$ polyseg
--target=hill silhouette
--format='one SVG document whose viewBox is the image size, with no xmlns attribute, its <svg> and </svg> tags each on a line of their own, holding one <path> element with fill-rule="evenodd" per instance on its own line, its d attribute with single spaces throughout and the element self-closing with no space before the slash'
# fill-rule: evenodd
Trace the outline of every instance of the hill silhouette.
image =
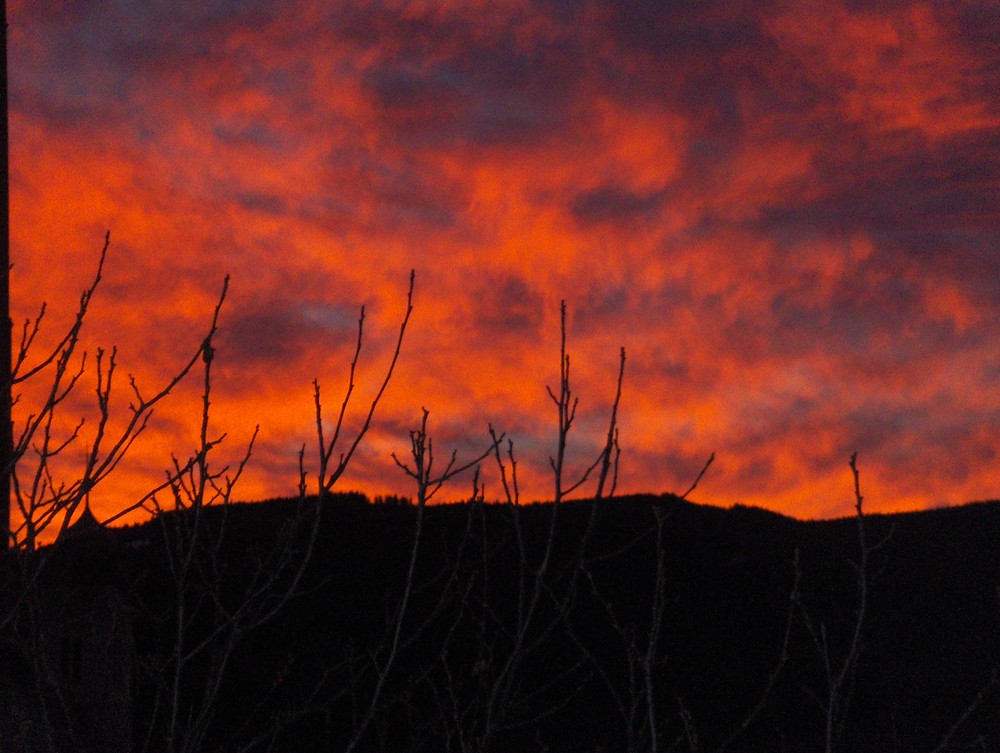
<svg viewBox="0 0 1000 753">
<path fill-rule="evenodd" d="M 136 751 L 141 734 L 163 732 L 165 722 L 155 702 L 162 677 L 148 668 L 169 667 L 179 602 L 197 617 L 187 624 L 185 646 L 207 645 L 219 637 L 219 617 L 237 609 L 278 548 L 292 558 L 312 545 L 312 556 L 286 602 L 226 650 L 226 672 L 214 690 L 202 750 L 234 750 L 237 739 L 258 742 L 246 749 L 410 751 L 824 750 L 829 688 L 826 659 L 836 667 L 848 651 L 857 622 L 860 544 L 856 519 L 804 522 L 756 508 L 723 509 L 690 503 L 670 495 L 526 505 L 463 503 L 418 507 L 396 498 L 373 503 L 360 494 L 340 494 L 324 500 L 276 500 L 200 510 L 211 545 L 195 551 L 199 569 L 219 587 L 177 589 L 173 556 L 189 513 L 167 513 L 141 526 L 84 533 L 56 545 L 44 576 L 46 589 L 66 594 L 118 593 L 134 639 L 119 649 L 129 654 L 128 722 Z M 1000 502 L 921 512 L 865 516 L 865 537 L 870 553 L 860 654 L 846 676 L 834 732 L 837 749 L 856 751 L 1000 749 L 1000 697 L 995 680 L 1000 661 Z M 193 714 L 221 655 L 208 650 L 187 667 L 184 688 Z M 408 591 L 407 581 L 418 520 L 420 535 Z M 289 580 L 293 571 L 281 564 L 272 571 Z"/>
</svg>

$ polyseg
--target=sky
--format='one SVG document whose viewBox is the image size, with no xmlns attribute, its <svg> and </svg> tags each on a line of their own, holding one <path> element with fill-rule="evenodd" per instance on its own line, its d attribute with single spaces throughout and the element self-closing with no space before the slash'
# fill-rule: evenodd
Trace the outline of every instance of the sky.
<svg viewBox="0 0 1000 753">
<path fill-rule="evenodd" d="M 261 433 L 236 496 L 246 500 L 295 493 L 299 447 L 315 481 L 314 377 L 330 420 L 342 398 L 362 304 L 368 313 L 349 428 L 363 417 L 388 363 L 404 309 L 410 269 L 415 271 L 414 309 L 396 372 L 368 436 L 338 488 L 413 494 L 390 454 L 405 456 L 424 407 L 440 465 L 454 448 L 460 461 L 486 450 L 490 423 L 514 440 L 524 499 L 551 497 L 557 414 L 545 388 L 559 386 L 559 301 L 566 300 L 572 386 L 581 403 L 570 441 L 571 467 L 584 467 L 603 446 L 621 346 L 628 352 L 620 417 L 620 493 L 684 491 L 713 451 L 716 459 L 692 499 L 717 505 L 751 504 L 802 517 L 844 516 L 855 502 L 848 458 L 857 450 L 867 510 L 889 512 L 1000 497 L 1000 7 L 991 2 L 707 2 L 522 0 L 413 2 L 107 1 L 52 3 L 9 1 L 13 316 L 16 329 L 47 300 L 45 340 L 68 324 L 110 230 L 109 266 L 89 312 L 84 345 L 118 348 L 120 371 L 112 412 L 118 422 L 128 415 L 128 372 L 150 393 L 197 351 L 226 274 L 232 276 L 215 344 L 212 426 L 225 437 L 212 462 L 236 462 L 258 423 Z M 99 516 L 160 481 L 171 461 L 196 447 L 201 384 L 194 377 L 177 388 L 113 478 L 92 497 Z M 91 362 L 64 420 L 93 415 L 93 372 Z M 500 496 L 495 466 L 484 465 L 486 497 Z M 440 494 L 458 500 L 472 490 L 466 475 Z M 67 474 L 84 457 L 81 443 L 67 453 Z"/>
</svg>

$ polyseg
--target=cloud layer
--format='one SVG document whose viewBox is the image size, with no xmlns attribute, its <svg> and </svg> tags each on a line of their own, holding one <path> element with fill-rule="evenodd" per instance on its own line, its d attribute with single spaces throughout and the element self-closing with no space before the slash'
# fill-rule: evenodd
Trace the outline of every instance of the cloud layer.
<svg viewBox="0 0 1000 753">
<path fill-rule="evenodd" d="M 629 352 L 622 408 L 622 491 L 681 491 L 713 450 L 719 458 L 696 496 L 704 502 L 757 504 L 805 517 L 844 514 L 853 502 L 847 459 L 857 449 L 870 508 L 883 511 L 998 497 L 1000 333 L 1000 13 L 991 3 L 768 3 L 682 4 L 511 0 L 482 7 L 470 2 L 273 3 L 220 0 L 177 10 L 174 3 L 94 3 L 51 10 L 29 2 L 9 3 L 15 321 L 45 298 L 67 318 L 107 227 L 112 233 L 111 265 L 91 321 L 94 342 L 118 343 L 125 369 L 154 385 L 197 348 L 225 273 L 233 276 L 218 347 L 217 423 L 234 455 L 258 422 L 263 432 L 242 491 L 247 498 L 292 492 L 299 445 L 313 446 L 312 378 L 320 378 L 327 406 L 339 405 L 362 303 L 368 307 L 356 419 L 364 412 L 390 355 L 411 267 L 417 274 L 416 309 L 395 381 L 371 436 L 346 483 L 376 493 L 409 491 L 388 453 L 402 453 L 425 405 L 437 444 L 469 455 L 485 445 L 489 421 L 515 438 L 527 496 L 547 497 L 555 414 L 544 388 L 558 379 L 559 301 L 566 298 L 575 392 L 582 398 L 575 457 L 582 464 L 601 444 L 621 344 Z M 192 444 L 198 385 L 191 383 L 162 413 L 110 495 L 132 494 Z"/>
</svg>

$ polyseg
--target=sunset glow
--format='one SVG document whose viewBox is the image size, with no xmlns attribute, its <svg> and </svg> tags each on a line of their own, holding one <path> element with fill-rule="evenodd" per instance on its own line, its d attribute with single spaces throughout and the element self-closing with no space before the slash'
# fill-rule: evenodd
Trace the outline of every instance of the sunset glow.
<svg viewBox="0 0 1000 753">
<path fill-rule="evenodd" d="M 803 518 L 848 514 L 854 499 L 848 457 L 857 450 L 869 510 L 885 512 L 1000 497 L 1000 8 L 987 2 L 669 4 L 660 2 L 368 2 L 40 3 L 8 2 L 14 330 L 48 300 L 46 338 L 68 323 L 110 228 L 109 265 L 86 328 L 87 348 L 119 346 L 119 416 L 128 412 L 126 371 L 152 391 L 198 349 L 226 274 L 232 276 L 216 351 L 212 423 L 226 437 L 217 462 L 237 460 L 257 423 L 262 430 L 238 496 L 247 500 L 295 493 L 298 447 L 315 452 L 312 380 L 318 377 L 330 411 L 342 400 L 361 305 L 368 309 L 353 422 L 362 418 L 392 354 L 411 268 L 416 272 L 415 308 L 397 370 L 373 428 L 339 489 L 412 494 L 389 454 L 403 454 L 426 406 L 437 452 L 469 458 L 487 448 L 489 423 L 514 438 L 525 499 L 550 497 L 556 413 L 546 391 L 559 375 L 559 301 L 566 299 L 574 391 L 582 401 L 571 452 L 577 466 L 588 464 L 604 441 L 621 345 L 628 355 L 621 411 L 620 493 L 684 491 L 713 451 L 717 459 L 693 497 L 701 503 L 758 505 Z M 93 504 L 104 512 L 159 482 L 171 460 L 195 447 L 201 384 L 194 374 L 156 414 L 146 435 Z M 88 371 L 73 419 L 88 413 L 94 381 Z M 494 468 L 484 466 L 487 499 L 501 494 Z M 463 478 L 441 497 L 465 498 L 472 482 Z"/>
</svg>

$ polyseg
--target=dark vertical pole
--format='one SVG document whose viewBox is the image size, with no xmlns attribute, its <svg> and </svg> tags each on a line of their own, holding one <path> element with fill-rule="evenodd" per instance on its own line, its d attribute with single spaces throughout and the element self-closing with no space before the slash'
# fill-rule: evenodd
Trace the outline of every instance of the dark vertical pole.
<svg viewBox="0 0 1000 753">
<path fill-rule="evenodd" d="M 14 458 L 13 448 L 11 382 L 12 325 L 10 311 L 10 222 L 9 197 L 8 77 L 7 52 L 7 15 L 6 0 L 0 0 L 0 14 L 2 21 L 0 32 L 0 118 L 0 393 L 0 479 L 0 551 L 10 546 L 11 477 Z"/>
</svg>

